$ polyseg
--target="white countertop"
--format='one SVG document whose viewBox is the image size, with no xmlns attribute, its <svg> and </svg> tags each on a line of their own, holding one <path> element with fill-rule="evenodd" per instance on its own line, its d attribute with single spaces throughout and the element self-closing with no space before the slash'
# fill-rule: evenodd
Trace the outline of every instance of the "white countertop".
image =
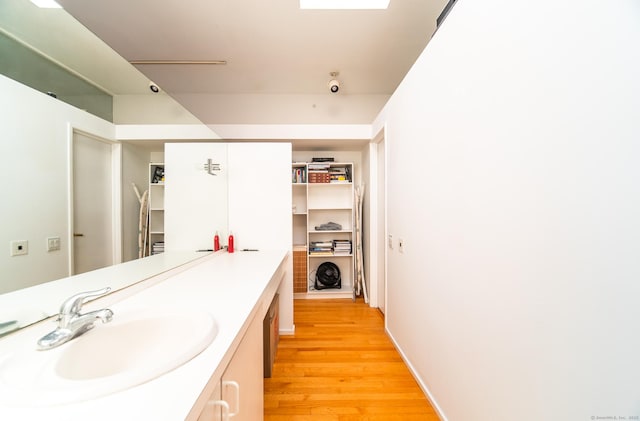
<svg viewBox="0 0 640 421">
<path fill-rule="evenodd" d="M 164 421 L 195 420 L 211 388 L 212 381 L 220 377 L 253 316 L 266 312 L 272 297 L 277 290 L 285 270 L 283 266 L 288 252 L 282 251 L 214 253 L 188 265 L 163 280 L 149 279 L 148 284 L 158 283 L 131 295 L 125 290 L 87 304 L 84 310 L 89 311 L 107 306 L 114 311 L 114 318 L 118 317 L 118 311 L 128 312 L 134 310 L 148 311 L 179 310 L 183 309 L 208 311 L 215 319 L 219 329 L 216 338 L 202 353 L 178 368 L 144 384 L 104 397 L 75 404 L 43 407 L 14 407 L 0 404 L 0 419 L 14 421 L 39 420 L 56 421 L 145 420 Z M 0 340 L 0 356 L 35 347 L 37 339 L 55 328 L 55 324 L 49 319 Z M 100 329 L 99 322 L 95 329 Z"/>
<path fill-rule="evenodd" d="M 113 265 L 89 272 L 71 276 L 30 287 L 6 293 L 0 294 L 0 322 L 17 320 L 17 327 L 22 327 L 56 314 L 63 300 L 80 291 L 97 290 L 109 285 L 113 291 L 125 288 L 163 273 L 171 272 L 175 269 L 211 254 L 191 251 L 172 251 L 134 260 L 124 263 Z"/>
</svg>

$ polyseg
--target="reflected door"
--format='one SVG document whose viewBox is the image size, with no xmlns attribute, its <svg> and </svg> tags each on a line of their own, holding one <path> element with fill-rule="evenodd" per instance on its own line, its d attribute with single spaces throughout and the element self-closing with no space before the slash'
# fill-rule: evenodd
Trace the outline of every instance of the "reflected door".
<svg viewBox="0 0 640 421">
<path fill-rule="evenodd" d="M 104 141 L 76 132 L 73 138 L 73 273 L 78 274 L 108 266 L 114 264 L 113 243 L 113 224 L 112 145 Z"/>
</svg>

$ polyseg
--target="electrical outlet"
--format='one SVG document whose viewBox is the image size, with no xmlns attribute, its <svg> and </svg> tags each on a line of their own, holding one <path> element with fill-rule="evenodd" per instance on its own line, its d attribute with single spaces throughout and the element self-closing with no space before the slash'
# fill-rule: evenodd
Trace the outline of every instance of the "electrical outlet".
<svg viewBox="0 0 640 421">
<path fill-rule="evenodd" d="M 48 252 L 60 250 L 60 237 L 48 237 L 47 240 L 47 250 Z"/>
<path fill-rule="evenodd" d="M 28 253 L 28 241 L 24 240 L 22 241 L 11 241 L 10 244 L 10 256 L 14 256 L 27 255 Z"/>
<path fill-rule="evenodd" d="M 388 248 L 392 250 L 393 250 L 393 237 L 390 233 L 388 236 Z"/>
<path fill-rule="evenodd" d="M 401 238 L 399 238 L 398 241 L 398 248 L 400 253 L 404 253 L 404 240 Z"/>
</svg>

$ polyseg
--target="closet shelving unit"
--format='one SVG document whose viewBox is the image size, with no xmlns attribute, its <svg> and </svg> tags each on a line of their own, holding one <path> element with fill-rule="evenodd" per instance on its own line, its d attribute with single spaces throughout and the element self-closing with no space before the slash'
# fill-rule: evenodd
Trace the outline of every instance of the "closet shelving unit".
<svg viewBox="0 0 640 421">
<path fill-rule="evenodd" d="M 354 250 L 355 240 L 354 217 L 353 163 L 335 162 L 314 163 L 293 163 L 292 168 L 294 271 L 294 292 L 297 298 L 352 298 L 355 268 Z M 341 288 L 316 289 L 314 284 L 316 269 L 324 262 L 332 262 L 339 268 L 341 276 Z M 321 243 L 328 244 L 335 241 L 351 243 L 350 251 L 337 251 L 333 249 L 322 252 L 313 250 L 313 244 Z M 340 224 L 341 230 L 324 230 L 315 228 L 331 222 Z M 328 173 L 313 171 L 317 164 L 325 164 Z"/>
<path fill-rule="evenodd" d="M 157 254 L 164 251 L 164 163 L 149 163 L 149 170 L 148 227 L 148 240 L 149 254 Z"/>
</svg>

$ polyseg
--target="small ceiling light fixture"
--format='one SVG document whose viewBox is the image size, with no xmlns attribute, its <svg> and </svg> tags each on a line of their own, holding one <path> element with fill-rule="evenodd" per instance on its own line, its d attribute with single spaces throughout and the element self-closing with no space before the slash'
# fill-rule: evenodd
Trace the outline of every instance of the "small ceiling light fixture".
<svg viewBox="0 0 640 421">
<path fill-rule="evenodd" d="M 340 84 L 338 80 L 336 78 L 339 74 L 339 72 L 330 72 L 331 79 L 328 83 L 329 88 L 331 93 L 336 93 L 338 92 L 340 88 Z"/>
<path fill-rule="evenodd" d="M 159 93 L 160 91 L 160 90 L 159 86 L 152 81 L 150 81 L 149 84 L 149 89 L 154 93 Z"/>
<path fill-rule="evenodd" d="M 391 0 L 299 0 L 300 9 L 321 10 L 370 10 L 387 9 Z"/>
<path fill-rule="evenodd" d="M 43 8 L 61 8 L 63 7 L 56 2 L 57 1 L 51 0 L 29 0 L 38 7 Z"/>
</svg>

